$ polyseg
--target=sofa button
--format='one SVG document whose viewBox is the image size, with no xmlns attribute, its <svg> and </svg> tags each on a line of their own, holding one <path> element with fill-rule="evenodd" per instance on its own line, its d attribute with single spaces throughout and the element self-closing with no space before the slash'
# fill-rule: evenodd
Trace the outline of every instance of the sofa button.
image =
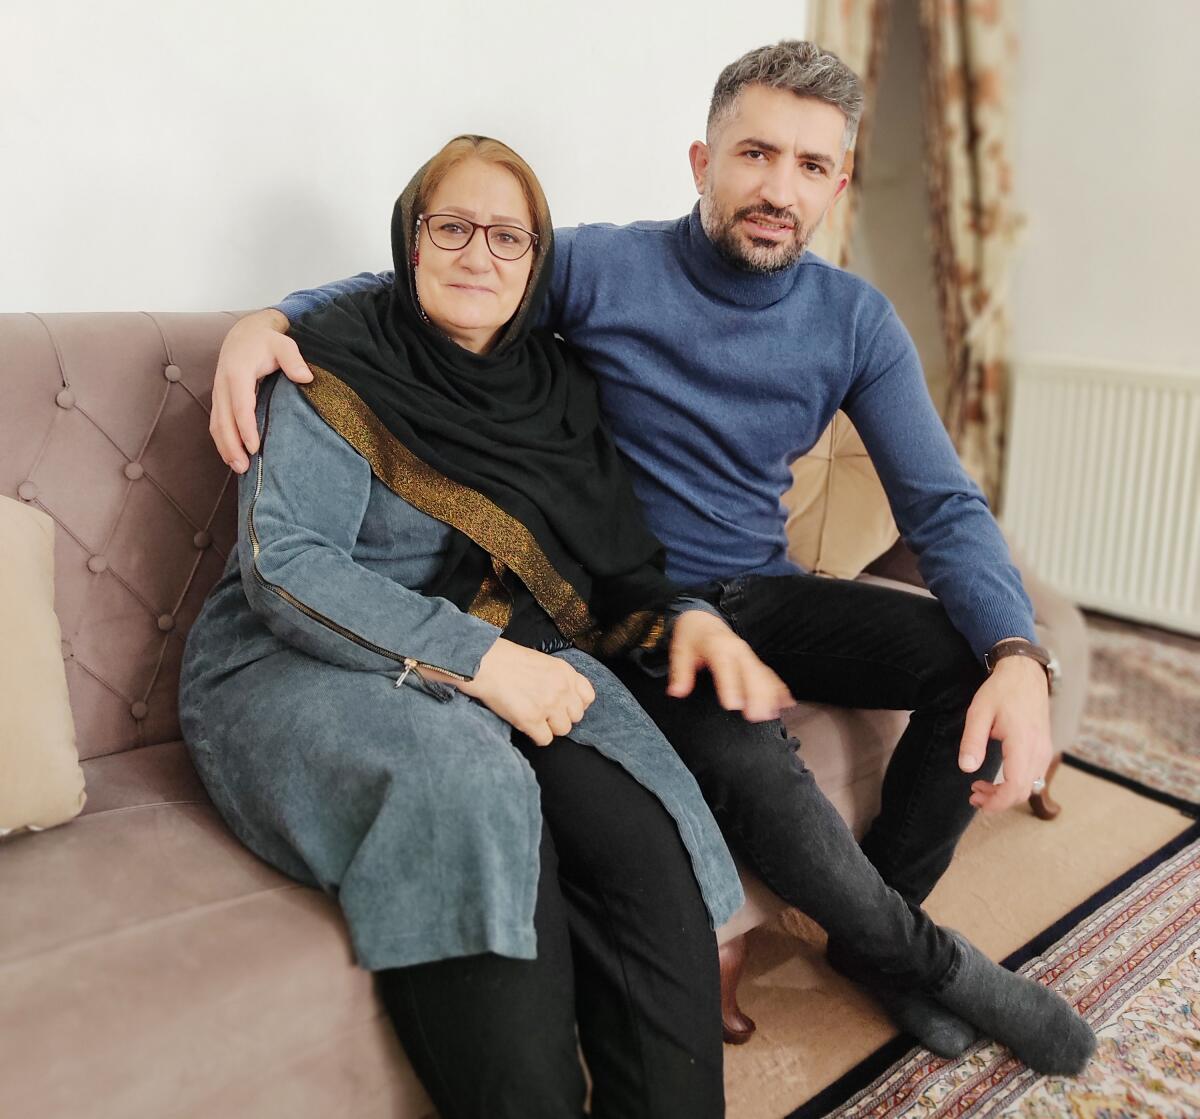
<svg viewBox="0 0 1200 1119">
<path fill-rule="evenodd" d="M 202 550 L 208 547 L 212 542 L 212 538 L 210 533 L 202 530 L 196 533 L 193 538 L 193 543 L 196 548 Z"/>
<path fill-rule="evenodd" d="M 93 555 L 87 562 L 87 566 L 90 571 L 96 574 L 102 573 L 107 570 L 108 562 L 106 558 L 102 555 Z"/>
<path fill-rule="evenodd" d="M 164 371 L 164 375 L 167 380 L 172 383 L 180 381 L 182 377 L 182 371 L 177 365 L 171 364 L 165 367 Z"/>
<path fill-rule="evenodd" d="M 124 469 L 125 477 L 130 480 L 138 480 L 142 478 L 144 474 L 144 467 L 139 463 L 135 462 L 127 463 Z"/>
<path fill-rule="evenodd" d="M 64 660 L 71 659 L 73 656 L 73 648 L 69 639 L 63 638 L 60 643 L 61 653 Z"/>
<path fill-rule="evenodd" d="M 33 501 L 38 495 L 38 487 L 31 481 L 24 481 L 18 488 L 18 496 L 25 501 Z"/>
<path fill-rule="evenodd" d="M 159 630 L 165 633 L 171 631 L 175 626 L 175 620 L 173 616 L 169 614 L 162 614 L 157 619 L 157 625 Z"/>
<path fill-rule="evenodd" d="M 146 717 L 148 713 L 148 706 L 145 702 L 137 701 L 131 705 L 130 711 L 133 718 L 140 721 Z"/>
<path fill-rule="evenodd" d="M 70 409 L 74 407 L 76 402 L 76 397 L 71 389 L 65 387 L 58 392 L 55 398 L 56 404 L 61 408 L 66 409 Z"/>
</svg>

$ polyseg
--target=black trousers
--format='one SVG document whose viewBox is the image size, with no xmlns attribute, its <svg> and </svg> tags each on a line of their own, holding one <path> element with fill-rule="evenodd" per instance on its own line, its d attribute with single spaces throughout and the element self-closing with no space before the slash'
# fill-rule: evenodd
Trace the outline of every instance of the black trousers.
<svg viewBox="0 0 1200 1119">
<path fill-rule="evenodd" d="M 376 972 L 377 987 L 404 1049 L 443 1119 L 576 1119 L 584 1114 L 585 1083 L 577 1052 L 581 1048 L 592 1080 L 591 1115 L 596 1119 L 716 1119 L 724 1114 L 718 958 L 715 937 L 676 824 L 657 799 L 614 763 L 589 748 L 562 737 L 545 749 L 514 733 L 514 742 L 533 766 L 541 789 L 544 826 L 535 921 L 539 954 L 532 962 L 486 954 Z"/>
<path fill-rule="evenodd" d="M 665 683 L 628 663 L 613 666 L 694 773 L 732 848 L 776 893 L 811 916 L 830 933 L 830 958 L 845 972 L 873 983 L 883 978 L 899 988 L 935 991 L 951 978 L 959 956 L 951 937 L 918 908 L 951 860 L 955 844 L 975 813 L 969 802 L 971 782 L 994 776 L 1000 762 L 995 742 L 980 773 L 962 774 L 956 762 L 966 710 L 985 673 L 938 603 L 928 598 L 866 584 L 801 575 L 741 578 L 718 584 L 714 596 L 733 627 L 786 682 L 797 699 L 855 707 L 913 711 L 885 777 L 881 812 L 860 846 L 818 787 L 780 722 L 752 724 L 720 707 L 708 677 L 702 676 L 693 695 L 682 701 L 665 696 Z"/>
</svg>

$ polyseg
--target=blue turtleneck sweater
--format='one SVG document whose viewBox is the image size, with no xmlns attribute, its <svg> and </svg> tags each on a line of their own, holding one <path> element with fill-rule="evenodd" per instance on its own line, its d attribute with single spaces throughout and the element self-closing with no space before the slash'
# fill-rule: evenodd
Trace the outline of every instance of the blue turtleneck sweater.
<svg viewBox="0 0 1200 1119">
<path fill-rule="evenodd" d="M 1006 635 L 1034 638 L 1032 608 L 984 497 L 965 473 L 929 397 L 915 347 L 887 299 L 867 283 L 807 252 L 794 267 L 770 276 L 739 271 L 720 257 L 700 225 L 698 208 L 679 220 L 617 226 L 598 224 L 555 230 L 555 267 L 546 322 L 579 350 L 598 377 L 603 408 L 614 437 L 627 459 L 650 527 L 668 548 L 668 575 L 685 586 L 745 573 L 776 575 L 800 570 L 788 557 L 782 496 L 791 484 L 789 464 L 812 447 L 839 408 L 847 413 L 867 446 L 904 539 L 917 555 L 923 577 L 978 656 Z M 292 321 L 341 293 L 391 283 L 392 272 L 361 275 L 288 297 L 277 307 Z"/>
</svg>

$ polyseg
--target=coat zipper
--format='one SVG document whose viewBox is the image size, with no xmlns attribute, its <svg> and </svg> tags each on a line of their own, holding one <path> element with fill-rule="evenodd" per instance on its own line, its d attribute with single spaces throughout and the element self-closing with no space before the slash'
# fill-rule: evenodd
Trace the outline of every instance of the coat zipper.
<svg viewBox="0 0 1200 1119">
<path fill-rule="evenodd" d="M 248 535 L 251 543 L 255 578 L 260 585 L 271 591 L 305 615 L 358 645 L 386 658 L 401 663 L 404 667 L 393 687 L 399 688 L 411 674 L 416 677 L 422 690 L 442 702 L 448 702 L 453 698 L 454 690 L 445 684 L 427 679 L 420 670 L 424 668 L 440 672 L 464 682 L 473 678 L 449 669 L 395 653 L 366 640 L 345 627 L 321 614 L 284 589 L 266 580 L 260 572 L 257 561 L 260 551 L 260 544 L 254 525 L 254 511 L 263 485 L 263 460 L 260 448 L 254 495 L 248 511 L 247 524 Z M 262 441 L 265 445 L 266 429 L 265 424 Z"/>
</svg>

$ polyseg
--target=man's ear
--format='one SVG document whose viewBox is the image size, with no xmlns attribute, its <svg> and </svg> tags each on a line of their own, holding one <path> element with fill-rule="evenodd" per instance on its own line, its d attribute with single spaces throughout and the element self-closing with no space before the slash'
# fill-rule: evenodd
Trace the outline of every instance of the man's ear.
<svg viewBox="0 0 1200 1119">
<path fill-rule="evenodd" d="M 689 149 L 689 158 L 693 174 L 694 182 L 698 193 L 703 194 L 705 180 L 708 168 L 710 156 L 708 147 L 704 142 L 697 140 L 692 143 Z"/>
<path fill-rule="evenodd" d="M 838 184 L 835 190 L 833 202 L 842 196 L 852 178 L 854 165 L 855 154 L 854 150 L 849 150 L 844 154 L 842 167 L 838 177 Z"/>
</svg>

